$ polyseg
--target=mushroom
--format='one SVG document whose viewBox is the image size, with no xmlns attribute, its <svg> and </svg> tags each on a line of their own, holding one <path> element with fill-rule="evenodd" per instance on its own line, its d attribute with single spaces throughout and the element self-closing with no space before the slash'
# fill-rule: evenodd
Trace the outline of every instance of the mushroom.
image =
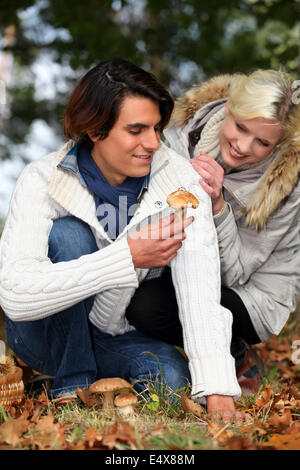
<svg viewBox="0 0 300 470">
<path fill-rule="evenodd" d="M 183 190 L 177 190 L 169 195 L 167 198 L 167 202 L 175 211 L 175 217 L 174 222 L 183 221 L 186 215 L 186 211 L 187 207 L 197 208 L 199 204 L 198 199 L 191 193 L 187 191 Z"/>
<path fill-rule="evenodd" d="M 103 393 L 103 410 L 114 409 L 114 393 L 121 390 L 121 389 L 128 388 L 132 389 L 132 385 L 124 379 L 116 377 L 117 378 L 104 378 L 97 381 L 92 384 L 89 388 L 90 391 L 94 393 Z"/>
<path fill-rule="evenodd" d="M 132 417 L 134 414 L 134 409 L 138 401 L 136 396 L 131 393 L 124 393 L 117 396 L 114 401 L 115 405 L 118 409 L 118 410 L 122 417 L 126 418 L 128 417 Z"/>
</svg>

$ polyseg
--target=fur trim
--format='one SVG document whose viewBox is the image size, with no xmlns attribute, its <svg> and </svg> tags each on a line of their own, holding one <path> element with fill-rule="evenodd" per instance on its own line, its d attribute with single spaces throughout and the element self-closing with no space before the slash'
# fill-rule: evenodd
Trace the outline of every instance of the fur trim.
<svg viewBox="0 0 300 470">
<path fill-rule="evenodd" d="M 170 125 L 181 127 L 187 124 L 187 123 L 201 107 L 213 101 L 228 97 L 229 90 L 233 75 L 219 75 L 221 76 L 214 77 L 201 84 L 195 85 L 186 93 L 183 96 L 176 100 L 174 110 L 172 116 Z"/>
<path fill-rule="evenodd" d="M 245 212 L 247 225 L 253 225 L 258 230 L 266 228 L 268 220 L 271 215 L 291 193 L 298 181 L 300 173 L 300 147 L 297 151 L 290 146 L 285 152 L 279 151 L 273 162 L 270 165 L 261 179 L 260 183 L 249 199 Z"/>
<path fill-rule="evenodd" d="M 246 208 L 239 213 L 246 216 L 246 223 L 250 226 L 255 226 L 258 231 L 265 228 L 269 218 L 279 207 L 292 192 L 299 179 L 300 173 L 300 105 L 294 105 L 289 118 L 283 139 L 279 145 L 273 161 L 268 167 L 255 191 L 250 197 Z M 185 126 L 190 119 L 194 116 L 198 109 L 210 102 L 228 97 L 231 81 L 235 75 L 221 75 L 212 78 L 202 84 L 193 86 L 191 89 L 176 101 L 174 110 L 171 121 L 171 125 L 179 127 Z"/>
</svg>

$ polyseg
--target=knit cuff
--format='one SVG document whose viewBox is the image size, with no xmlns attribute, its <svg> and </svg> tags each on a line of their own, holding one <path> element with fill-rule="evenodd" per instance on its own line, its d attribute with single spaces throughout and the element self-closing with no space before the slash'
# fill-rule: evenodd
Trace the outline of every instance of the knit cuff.
<svg viewBox="0 0 300 470">
<path fill-rule="evenodd" d="M 117 241 L 116 241 L 109 246 L 99 250 L 99 269 L 100 277 L 98 274 L 98 283 L 99 289 L 94 293 L 97 293 L 103 290 L 128 287 L 138 287 L 138 280 L 137 273 L 133 264 L 130 248 L 129 247 L 127 238 L 123 238 Z"/>
<path fill-rule="evenodd" d="M 235 365 L 235 359 L 229 354 L 216 354 L 214 355 L 206 356 L 201 359 L 194 359 L 190 360 L 189 365 L 192 382 L 192 395 L 197 394 L 193 398 L 205 404 L 205 396 L 215 394 L 231 396 L 236 400 L 241 394 L 241 390 L 237 381 Z"/>
</svg>

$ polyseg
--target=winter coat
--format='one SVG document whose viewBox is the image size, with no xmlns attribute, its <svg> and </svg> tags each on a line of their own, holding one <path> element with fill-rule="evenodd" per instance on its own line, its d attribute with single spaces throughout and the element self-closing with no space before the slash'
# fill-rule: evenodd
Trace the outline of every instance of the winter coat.
<svg viewBox="0 0 300 470">
<path fill-rule="evenodd" d="M 221 264 L 222 285 L 232 289 L 240 296 L 248 311 L 255 329 L 261 340 L 265 341 L 272 335 L 280 332 L 288 319 L 290 313 L 295 310 L 297 299 L 300 293 L 300 180 L 300 146 L 296 144 L 293 138 L 300 130 L 300 110 L 293 118 L 294 128 L 290 129 L 288 139 L 257 166 L 232 172 L 225 172 L 223 190 L 226 207 L 225 216 L 214 216 L 218 239 Z M 214 158 L 220 159 L 218 137 L 220 127 L 224 119 L 224 110 L 232 77 L 225 75 L 210 80 L 201 85 L 195 86 L 176 102 L 172 123 L 165 133 L 168 145 L 188 159 L 198 155 L 202 149 Z"/>
</svg>

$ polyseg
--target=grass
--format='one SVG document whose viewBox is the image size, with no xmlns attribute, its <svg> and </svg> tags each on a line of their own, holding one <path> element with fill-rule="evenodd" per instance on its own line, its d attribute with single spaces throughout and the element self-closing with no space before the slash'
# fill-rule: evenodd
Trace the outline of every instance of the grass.
<svg viewBox="0 0 300 470">
<path fill-rule="evenodd" d="M 148 399 L 143 397 L 137 406 L 134 419 L 129 419 L 128 424 L 134 428 L 139 449 L 216 449 L 216 443 L 212 441 L 205 422 L 195 418 L 194 416 L 184 415 L 180 409 L 180 404 L 175 405 L 170 402 L 170 396 L 166 390 L 164 394 L 158 397 L 155 390 L 151 389 Z M 56 419 L 66 425 L 72 425 L 69 438 L 72 441 L 81 442 L 86 431 L 91 428 L 97 431 L 101 431 L 108 428 L 114 424 L 116 420 L 120 419 L 116 412 L 104 412 L 98 408 L 84 408 L 78 403 L 73 403 L 61 407 L 55 410 Z M 159 403 L 158 409 L 153 407 L 153 403 Z M 125 443 L 121 448 L 126 448 Z"/>
</svg>

